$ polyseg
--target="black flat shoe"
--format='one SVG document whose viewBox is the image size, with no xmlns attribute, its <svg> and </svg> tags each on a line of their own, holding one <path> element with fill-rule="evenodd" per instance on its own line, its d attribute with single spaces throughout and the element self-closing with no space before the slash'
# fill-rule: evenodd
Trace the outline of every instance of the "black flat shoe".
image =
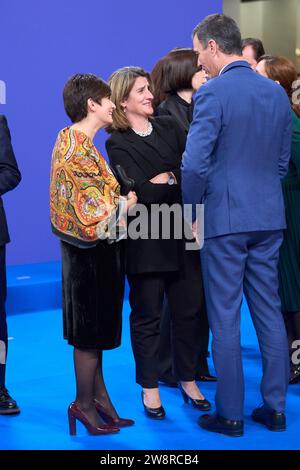
<svg viewBox="0 0 300 470">
<path fill-rule="evenodd" d="M 194 399 L 189 396 L 184 390 L 181 384 L 178 385 L 178 386 L 181 392 L 185 403 L 187 403 L 191 402 L 193 408 L 195 408 L 201 411 L 209 411 L 211 408 L 211 404 L 208 400 L 204 399 L 202 400 L 198 399 Z"/>
<path fill-rule="evenodd" d="M 209 374 L 205 374 L 207 375 L 197 375 L 195 380 L 197 381 L 204 382 L 216 382 L 217 380 L 217 378 L 216 377 Z"/>
<path fill-rule="evenodd" d="M 142 394 L 142 402 L 144 407 L 145 413 L 149 418 L 159 420 L 164 419 L 166 415 L 164 408 L 161 406 L 157 408 L 151 408 L 146 406 L 143 399 L 143 391 Z"/>
<path fill-rule="evenodd" d="M 208 431 L 226 435 L 232 437 L 239 437 L 243 436 L 244 429 L 244 425 L 242 421 L 229 420 L 224 418 L 216 413 L 212 415 L 204 415 L 199 418 L 198 423 L 200 427 Z"/>
<path fill-rule="evenodd" d="M 264 405 L 253 410 L 251 417 L 253 421 L 257 422 L 264 425 L 271 431 L 277 432 L 281 432 L 286 430 L 286 418 L 284 412 L 278 412 L 269 409 Z"/>
</svg>

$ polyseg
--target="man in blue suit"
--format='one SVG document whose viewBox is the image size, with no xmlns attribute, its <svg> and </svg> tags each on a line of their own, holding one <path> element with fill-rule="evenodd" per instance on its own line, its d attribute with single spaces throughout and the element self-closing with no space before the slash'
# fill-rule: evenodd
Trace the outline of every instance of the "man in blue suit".
<svg viewBox="0 0 300 470">
<path fill-rule="evenodd" d="M 281 182 L 287 171 L 291 144 L 291 119 L 290 104 L 285 92 L 278 84 L 255 73 L 241 55 L 241 37 L 239 29 L 233 19 L 219 14 L 209 16 L 193 30 L 194 50 L 198 52 L 199 64 L 214 78 L 198 90 L 195 99 L 194 115 L 188 136 L 182 167 L 183 202 L 194 205 L 204 202 L 204 224 L 205 241 L 201 253 L 204 284 L 209 318 L 213 336 L 213 357 L 218 379 L 216 397 L 216 414 L 202 416 L 199 421 L 200 426 L 206 430 L 236 436 L 243 435 L 243 413 L 244 387 L 240 340 L 240 312 L 243 294 L 245 295 L 257 334 L 263 362 L 263 376 L 261 386 L 263 405 L 252 412 L 252 418 L 273 431 L 285 431 L 285 399 L 289 375 L 288 346 L 278 293 L 277 264 L 285 221 Z"/>
</svg>

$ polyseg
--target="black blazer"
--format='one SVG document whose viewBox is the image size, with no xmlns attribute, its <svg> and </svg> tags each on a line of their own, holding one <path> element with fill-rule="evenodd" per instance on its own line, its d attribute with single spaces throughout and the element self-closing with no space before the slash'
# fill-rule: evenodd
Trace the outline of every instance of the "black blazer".
<svg viewBox="0 0 300 470">
<path fill-rule="evenodd" d="M 174 94 L 165 99 L 157 108 L 155 114 L 158 116 L 168 115 L 173 117 L 177 122 L 182 129 L 187 135 L 193 116 L 194 103 L 193 101 L 189 104 L 178 95 Z"/>
<path fill-rule="evenodd" d="M 5 116 L 0 115 L 0 247 L 10 241 L 5 213 L 1 196 L 7 192 L 15 188 L 21 180 L 21 175 L 17 164 L 12 146 L 10 133 Z"/>
<path fill-rule="evenodd" d="M 169 205 L 176 203 L 181 203 L 181 190 L 180 186 L 181 178 L 180 169 L 182 156 L 185 146 L 185 134 L 175 122 L 169 117 L 164 116 L 150 119 L 159 139 L 164 142 L 169 150 L 169 157 L 167 161 L 159 156 L 160 149 L 154 150 L 149 144 L 130 129 L 123 131 L 114 131 L 105 144 L 112 167 L 118 163 L 123 167 L 129 177 L 135 179 L 135 188 L 138 198 L 138 203 L 144 204 L 150 208 L 151 204 L 160 204 L 165 203 Z M 127 238 L 127 273 L 132 274 L 154 272 L 176 271 L 180 269 L 181 258 L 180 254 L 183 244 L 182 240 L 168 239 L 140 239 L 134 240 Z M 149 180 L 161 172 L 173 171 L 179 184 L 175 185 L 163 184 L 153 184 Z M 129 222 L 133 221 L 129 217 Z"/>
</svg>

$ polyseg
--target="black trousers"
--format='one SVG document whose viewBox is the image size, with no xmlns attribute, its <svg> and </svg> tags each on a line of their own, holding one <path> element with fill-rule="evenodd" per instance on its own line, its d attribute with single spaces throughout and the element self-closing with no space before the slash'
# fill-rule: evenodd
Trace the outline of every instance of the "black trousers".
<svg viewBox="0 0 300 470">
<path fill-rule="evenodd" d="M 181 381 L 191 381 L 195 379 L 197 359 L 199 352 L 199 341 L 201 325 L 200 313 L 202 309 L 204 300 L 201 279 L 199 252 L 195 251 L 187 251 L 184 255 L 184 268 L 181 272 L 153 273 L 147 273 L 128 275 L 128 280 L 130 287 L 130 293 L 129 297 L 131 308 L 130 322 L 132 346 L 136 365 L 136 382 L 145 388 L 154 388 L 158 387 L 159 371 L 160 316 L 165 294 L 170 308 L 172 337 L 174 360 L 174 376 Z"/>
<path fill-rule="evenodd" d="M 0 387 L 5 386 L 5 380 L 6 362 L 8 346 L 8 338 L 6 318 L 6 314 L 5 305 L 7 292 L 6 271 L 6 267 L 5 256 L 6 252 L 5 245 L 1 245 L 0 248 Z"/>
<path fill-rule="evenodd" d="M 176 380 L 173 374 L 174 365 L 173 364 L 173 349 L 171 327 L 170 309 L 168 303 L 167 298 L 165 297 L 161 314 L 160 333 L 159 356 L 159 379 L 168 382 L 173 382 Z M 196 369 L 196 379 L 209 374 L 208 362 L 207 361 L 208 355 L 209 333 L 209 326 L 205 301 L 204 300 L 200 313 L 200 329 L 199 336 L 197 339 L 197 345 L 198 349 Z"/>
</svg>

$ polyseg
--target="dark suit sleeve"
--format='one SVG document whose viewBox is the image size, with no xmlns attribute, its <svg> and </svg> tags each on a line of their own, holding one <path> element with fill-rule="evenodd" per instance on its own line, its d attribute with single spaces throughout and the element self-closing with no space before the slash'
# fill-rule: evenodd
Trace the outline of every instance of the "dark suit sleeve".
<svg viewBox="0 0 300 470">
<path fill-rule="evenodd" d="M 136 191 L 138 198 L 138 203 L 148 204 L 155 203 L 170 203 L 177 202 L 180 189 L 178 185 L 158 184 L 151 183 L 141 169 L 136 163 L 129 153 L 129 149 L 127 150 L 120 145 L 112 141 L 111 137 L 106 143 L 106 147 L 110 162 L 112 166 L 119 164 L 123 167 L 127 175 L 135 181 L 135 185 L 134 190 Z"/>
<path fill-rule="evenodd" d="M 6 118 L 4 116 L 0 116 L 0 196 L 13 189 L 18 185 L 21 179 L 21 175 L 17 164 L 12 146 L 10 132 L 8 127 Z"/>
<path fill-rule="evenodd" d="M 184 152 L 185 148 L 187 135 L 183 128 L 179 125 L 176 119 L 171 113 L 169 114 L 167 109 L 164 107 L 161 109 L 166 110 L 165 114 L 161 113 L 161 116 L 168 116 L 168 120 L 165 120 L 165 126 L 167 122 L 167 127 L 168 133 L 171 129 L 175 132 L 176 140 L 174 143 L 178 149 L 178 153 L 182 156 Z M 179 186 L 181 186 L 181 168 L 175 168 L 177 169 L 172 169 L 172 173 L 173 173 Z"/>
<path fill-rule="evenodd" d="M 204 87 L 202 87 L 196 95 L 193 119 L 189 131 L 181 169 L 182 171 L 182 190 L 184 203 L 196 205 L 201 203 L 205 191 L 207 176 L 210 160 L 220 133 L 221 127 L 222 109 L 220 103 L 213 94 Z"/>
<path fill-rule="evenodd" d="M 187 137 L 186 133 L 178 123 L 176 119 L 172 117 L 172 126 L 176 133 L 178 147 L 181 155 L 183 155 L 183 154 L 185 150 Z M 173 172 L 179 185 L 181 186 L 182 185 L 182 181 L 181 168 L 173 170 Z"/>
</svg>

